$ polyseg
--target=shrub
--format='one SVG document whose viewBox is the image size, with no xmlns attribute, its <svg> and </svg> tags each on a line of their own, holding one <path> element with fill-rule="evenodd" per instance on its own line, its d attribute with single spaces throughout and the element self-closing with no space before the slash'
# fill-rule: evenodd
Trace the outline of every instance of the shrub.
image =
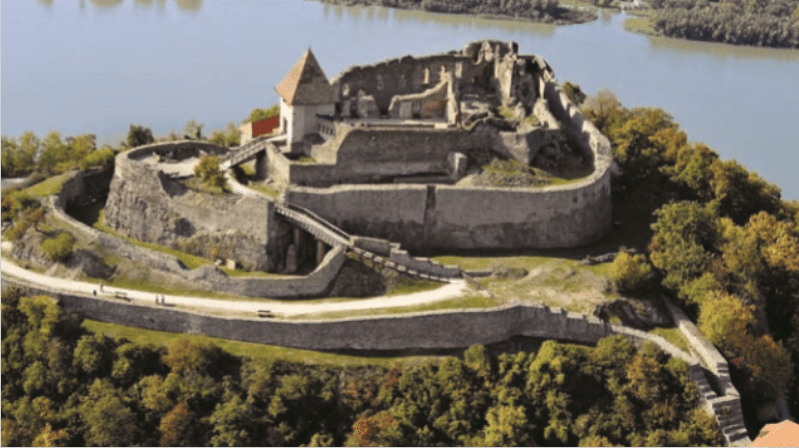
<svg viewBox="0 0 799 448">
<path fill-rule="evenodd" d="M 93 167 L 104 166 L 109 164 L 114 161 L 115 154 L 113 148 L 105 148 L 91 152 L 82 159 L 80 163 L 80 168 L 83 170 Z"/>
<path fill-rule="evenodd" d="M 609 275 L 616 290 L 620 292 L 636 293 L 644 291 L 648 288 L 653 277 L 653 271 L 643 255 L 632 255 L 626 252 L 622 251 L 616 257 L 610 267 Z"/>
<path fill-rule="evenodd" d="M 63 232 L 56 237 L 43 240 L 41 244 L 41 248 L 51 261 L 64 262 L 71 256 L 75 241 L 74 237 L 69 232 Z"/>
<path fill-rule="evenodd" d="M 227 186 L 226 180 L 219 166 L 219 161 L 217 157 L 213 156 L 204 156 L 197 165 L 194 170 L 194 174 L 200 178 L 207 185 L 225 190 Z"/>
</svg>

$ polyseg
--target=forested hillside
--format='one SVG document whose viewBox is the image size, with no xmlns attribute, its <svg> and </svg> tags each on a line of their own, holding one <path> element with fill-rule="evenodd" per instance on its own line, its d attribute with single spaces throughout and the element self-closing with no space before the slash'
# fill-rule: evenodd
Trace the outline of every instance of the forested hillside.
<svg viewBox="0 0 799 448">
<path fill-rule="evenodd" d="M 592 12 L 576 10 L 559 6 L 559 0 L 402 0 L 354 0 L 345 2 L 349 4 L 355 3 L 360 4 L 381 6 L 402 9 L 422 9 L 426 11 L 441 13 L 485 15 L 526 19 L 544 22 L 571 23 L 583 23 L 596 19 L 596 15 Z M 320 0 L 325 2 L 338 3 L 338 0 Z"/>
<path fill-rule="evenodd" d="M 717 445 L 722 442 L 715 420 L 696 407 L 696 386 L 688 377 L 686 364 L 651 348 L 638 353 L 622 335 L 603 339 L 595 349 L 546 341 L 537 353 L 491 356 L 483 346 L 471 346 L 461 358 L 447 357 L 435 362 L 384 367 L 345 367 L 291 363 L 277 359 L 252 359 L 235 357 L 202 338 L 182 339 L 165 347 L 144 346 L 86 331 L 75 317 L 65 313 L 49 297 L 23 297 L 18 289 L 2 294 L 2 445 L 96 446 L 161 445 L 165 446 L 326 445 L 370 446 L 381 445 L 429 446 L 602 445 Z"/>
<path fill-rule="evenodd" d="M 656 211 L 648 257 L 658 276 L 653 282 L 671 292 L 696 319 L 701 330 L 730 360 L 732 379 L 750 406 L 785 395 L 793 415 L 799 415 L 799 264 L 799 202 L 781 200 L 779 187 L 765 181 L 733 160 L 725 161 L 703 143 L 688 143 L 687 136 L 664 110 L 652 108 L 626 109 L 610 92 L 604 91 L 587 101 L 584 108 L 586 114 L 612 142 L 614 158 L 625 172 L 613 188 L 627 203 L 648 204 Z"/>
<path fill-rule="evenodd" d="M 799 0 L 724 0 L 713 2 L 702 0 L 652 0 L 649 4 L 657 10 L 652 17 L 652 24 L 655 30 L 667 36 L 685 38 L 694 40 L 713 41 L 734 44 L 773 47 L 799 48 Z"/>
</svg>

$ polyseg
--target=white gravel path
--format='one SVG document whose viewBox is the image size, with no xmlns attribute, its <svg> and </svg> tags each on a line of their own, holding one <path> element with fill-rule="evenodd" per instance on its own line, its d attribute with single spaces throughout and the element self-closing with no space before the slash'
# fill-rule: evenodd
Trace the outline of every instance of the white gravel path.
<svg viewBox="0 0 799 448">
<path fill-rule="evenodd" d="M 286 301 L 282 300 L 252 298 L 247 300 L 203 298 L 182 296 L 166 295 L 166 303 L 216 311 L 247 312 L 255 312 L 266 309 L 278 316 L 288 316 L 306 314 L 417 306 L 455 298 L 462 296 L 468 291 L 469 287 L 464 281 L 458 281 L 434 290 L 395 296 L 384 296 L 346 301 L 333 301 L 318 303 L 305 303 L 301 300 Z M 93 283 L 63 279 L 40 274 L 23 268 L 10 260 L 3 258 L 0 267 L 4 273 L 50 288 L 58 288 L 66 292 L 78 292 L 91 295 L 95 289 L 98 294 L 112 294 L 116 292 L 123 292 L 131 301 L 155 305 L 155 293 L 105 286 L 102 293 L 99 289 L 99 283 Z"/>
</svg>

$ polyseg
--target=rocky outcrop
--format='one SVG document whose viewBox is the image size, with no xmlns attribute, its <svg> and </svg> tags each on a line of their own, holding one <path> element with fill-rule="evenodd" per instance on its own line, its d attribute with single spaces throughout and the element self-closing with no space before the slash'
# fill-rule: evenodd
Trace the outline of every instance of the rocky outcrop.
<svg viewBox="0 0 799 448">
<path fill-rule="evenodd" d="M 157 144 L 140 147 L 117 156 L 116 167 L 105 208 L 105 224 L 122 234 L 138 240 L 178 248 L 206 257 L 222 257 L 232 259 L 245 268 L 252 270 L 273 270 L 277 257 L 268 255 L 268 228 L 271 217 L 271 201 L 259 196 L 244 196 L 231 193 L 221 197 L 189 189 L 154 165 L 142 160 L 151 155 L 168 158 L 177 154 L 183 157 L 197 156 L 204 152 L 216 153 L 225 149 L 207 143 L 189 141 Z"/>
</svg>

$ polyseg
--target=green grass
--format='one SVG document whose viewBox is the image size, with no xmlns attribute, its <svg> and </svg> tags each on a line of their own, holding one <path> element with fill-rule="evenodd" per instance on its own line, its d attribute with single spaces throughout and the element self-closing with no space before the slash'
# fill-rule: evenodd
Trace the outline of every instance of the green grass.
<svg viewBox="0 0 799 448">
<path fill-rule="evenodd" d="M 95 321 L 86 319 L 82 325 L 91 331 L 104 333 L 119 338 L 124 338 L 139 344 L 151 344 L 157 346 L 165 346 L 179 339 L 186 338 L 197 340 L 209 340 L 228 352 L 238 356 L 246 356 L 256 359 L 280 359 L 286 361 L 300 363 L 345 366 L 355 366 L 376 365 L 388 367 L 392 365 L 416 362 L 426 359 L 439 359 L 433 356 L 379 357 L 364 357 L 321 352 L 235 341 L 198 335 L 154 331 Z"/>
<path fill-rule="evenodd" d="M 59 193 L 64 183 L 71 179 L 76 173 L 72 171 L 69 171 L 62 174 L 51 177 L 40 182 L 32 186 L 25 190 L 31 194 L 41 197 L 47 197 Z"/>
<path fill-rule="evenodd" d="M 550 257 L 538 256 L 473 257 L 463 256 L 439 256 L 432 259 L 437 262 L 446 265 L 453 265 L 458 266 L 464 270 L 489 270 L 496 265 L 500 265 L 509 268 L 523 268 L 528 270 L 541 265 L 549 261 L 556 260 Z"/>
<path fill-rule="evenodd" d="M 93 226 L 99 230 L 126 241 L 136 246 L 160 252 L 178 258 L 187 268 L 192 269 L 206 265 L 211 264 L 211 260 L 183 252 L 175 249 L 162 246 L 155 244 L 143 242 L 126 236 L 112 229 L 104 224 L 104 211 L 101 211 L 98 219 Z M 230 269 L 221 265 L 220 269 L 230 276 L 237 277 L 280 277 L 283 275 L 256 271 L 249 271 L 238 269 Z"/>
<path fill-rule="evenodd" d="M 503 105 L 502 105 L 497 108 L 497 111 L 499 115 L 507 120 L 513 120 L 515 119 L 515 115 L 514 111 L 507 107 Z"/>
<path fill-rule="evenodd" d="M 136 246 L 152 250 L 170 255 L 180 259 L 187 268 L 194 269 L 211 263 L 212 261 L 170 248 L 150 243 L 143 242 L 126 236 L 112 229 L 104 224 L 104 210 L 100 212 L 98 220 L 93 225 L 94 228 L 126 241 Z"/>
<path fill-rule="evenodd" d="M 689 346 L 687 342 L 682 334 L 678 328 L 655 328 L 648 332 L 662 337 L 676 346 L 685 352 L 690 354 Z"/>
<path fill-rule="evenodd" d="M 648 15 L 644 16 L 634 17 L 629 17 L 625 19 L 624 24 L 624 29 L 629 32 L 633 32 L 638 33 L 652 35 L 650 34 L 655 34 L 655 30 L 653 27 Z"/>
<path fill-rule="evenodd" d="M 217 196 L 227 196 L 232 194 L 228 187 L 222 188 L 214 186 L 209 185 L 204 182 L 198 177 L 191 177 L 178 181 L 182 184 L 187 188 L 196 191 Z"/>
<path fill-rule="evenodd" d="M 444 285 L 442 283 L 431 281 L 417 280 L 403 276 L 401 277 L 399 282 L 391 291 L 387 292 L 386 296 L 393 296 L 413 293 L 438 289 Z"/>
<path fill-rule="evenodd" d="M 334 319 L 352 317 L 377 316 L 419 312 L 424 312 L 455 309 L 473 309 L 490 308 L 498 306 L 499 302 L 492 298 L 478 295 L 472 295 L 422 305 L 402 307 L 358 310 L 343 311 L 324 313 L 315 313 L 303 315 L 291 316 L 290 319 Z"/>
<path fill-rule="evenodd" d="M 258 183 L 251 183 L 247 185 L 247 187 L 256 191 L 263 193 L 276 201 L 281 193 L 275 188 L 271 186 Z"/>
</svg>

